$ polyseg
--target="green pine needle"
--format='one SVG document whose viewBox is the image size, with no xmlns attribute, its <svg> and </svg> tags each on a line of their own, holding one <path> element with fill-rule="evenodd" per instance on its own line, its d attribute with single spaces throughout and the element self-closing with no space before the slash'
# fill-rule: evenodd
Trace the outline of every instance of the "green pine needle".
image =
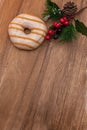
<svg viewBox="0 0 87 130">
<path fill-rule="evenodd" d="M 70 25 L 64 28 L 59 38 L 60 41 L 68 42 L 71 41 L 76 38 L 76 30 L 74 26 L 72 25 L 74 24 L 70 24 Z"/>
<path fill-rule="evenodd" d="M 52 0 L 46 0 L 46 9 L 43 14 L 43 17 L 50 16 L 50 17 L 53 21 L 57 20 L 62 17 L 62 12 L 59 7 L 58 7 L 56 3 L 52 2 L 50 1 Z"/>
<path fill-rule="evenodd" d="M 52 6 L 52 4 L 51 0 L 46 0 L 46 5 L 48 6 Z"/>
</svg>

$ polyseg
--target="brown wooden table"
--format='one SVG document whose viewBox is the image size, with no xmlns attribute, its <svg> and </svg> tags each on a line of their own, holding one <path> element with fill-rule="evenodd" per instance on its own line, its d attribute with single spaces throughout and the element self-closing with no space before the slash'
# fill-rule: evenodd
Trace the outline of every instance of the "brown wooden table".
<svg viewBox="0 0 87 130">
<path fill-rule="evenodd" d="M 0 130 L 87 130 L 87 87 L 87 81 L 86 83 L 87 77 L 87 38 L 81 35 L 79 35 L 77 40 L 72 43 L 67 43 L 63 44 L 58 42 L 59 41 L 44 42 L 41 47 L 34 51 L 25 51 L 15 48 L 9 39 L 8 32 L 8 24 L 17 14 L 22 13 L 28 13 L 33 14 L 41 18 L 41 14 L 45 7 L 45 0 L 0 0 Z M 79 19 L 83 21 L 87 26 L 87 9 L 83 13 L 78 16 Z M 74 0 L 77 4 L 79 9 L 85 6 L 86 0 Z M 61 8 L 64 3 L 69 0 L 54 0 Z"/>
</svg>

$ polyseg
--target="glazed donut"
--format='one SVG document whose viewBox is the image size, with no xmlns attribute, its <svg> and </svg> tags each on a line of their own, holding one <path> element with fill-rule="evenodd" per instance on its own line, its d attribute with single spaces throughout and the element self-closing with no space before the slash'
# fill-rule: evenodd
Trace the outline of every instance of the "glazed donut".
<svg viewBox="0 0 87 130">
<path fill-rule="evenodd" d="M 12 42 L 15 46 L 21 49 L 30 50 L 32 50 L 40 46 L 40 45 L 44 40 L 44 38 L 47 32 L 47 28 L 44 22 L 39 18 L 35 16 L 28 14 L 21 14 L 19 15 L 15 18 L 13 19 L 9 25 L 8 30 L 9 35 Z M 30 30 L 30 33 L 28 34 L 27 35 L 24 31 L 26 28 Z"/>
</svg>

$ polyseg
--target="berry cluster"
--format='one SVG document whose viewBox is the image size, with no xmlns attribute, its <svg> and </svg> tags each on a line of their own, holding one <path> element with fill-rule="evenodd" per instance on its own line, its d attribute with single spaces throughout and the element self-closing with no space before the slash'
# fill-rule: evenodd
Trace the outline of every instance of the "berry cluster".
<svg viewBox="0 0 87 130">
<path fill-rule="evenodd" d="M 62 31 L 63 28 L 69 25 L 69 21 L 67 17 L 65 16 L 62 18 L 61 18 L 59 22 L 54 22 L 52 26 L 50 27 L 53 29 L 49 29 L 46 36 L 45 37 L 46 40 L 50 40 L 51 38 L 56 39 L 58 39 L 59 35 Z"/>
</svg>

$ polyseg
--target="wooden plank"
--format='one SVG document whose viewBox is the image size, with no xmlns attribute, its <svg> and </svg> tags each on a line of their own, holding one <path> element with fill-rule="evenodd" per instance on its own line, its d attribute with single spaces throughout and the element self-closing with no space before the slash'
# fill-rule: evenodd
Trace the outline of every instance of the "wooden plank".
<svg viewBox="0 0 87 130">
<path fill-rule="evenodd" d="M 16 48 L 11 44 L 7 31 L 9 22 L 19 13 L 28 13 L 33 14 L 41 18 L 41 13 L 43 12 L 45 1 L 43 0 L 40 1 L 36 0 L 32 1 L 32 0 L 4 0 L 0 2 L 0 11 L 3 10 L 0 14 L 0 25 L 1 23 L 0 32 L 0 129 L 3 130 L 87 130 L 87 119 L 86 114 L 87 114 L 86 90 L 87 82 L 86 84 L 87 76 L 87 38 L 80 35 L 76 42 L 63 44 L 56 41 L 52 41 L 49 43 L 44 42 L 41 47 L 34 51 L 23 51 Z M 77 17 L 82 20 L 87 24 L 87 9 L 82 14 Z M 79 8 L 85 5 L 85 1 L 78 0 L 74 2 L 76 2 Z M 61 8 L 67 0 L 59 2 L 60 1 L 55 0 Z"/>
</svg>

